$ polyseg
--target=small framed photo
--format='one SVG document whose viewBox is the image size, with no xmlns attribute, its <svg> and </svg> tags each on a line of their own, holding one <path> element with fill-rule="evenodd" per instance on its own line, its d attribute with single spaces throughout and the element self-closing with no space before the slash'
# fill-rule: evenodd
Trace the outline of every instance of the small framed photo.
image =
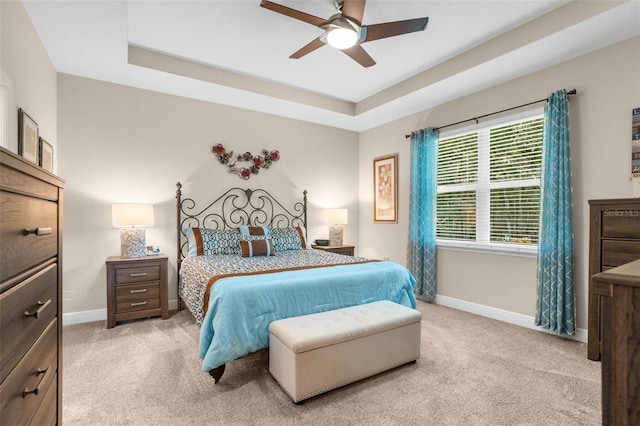
<svg viewBox="0 0 640 426">
<path fill-rule="evenodd" d="M 146 246 L 146 255 L 148 256 L 152 256 L 160 254 L 160 247 L 156 245 L 152 246 Z"/>
<path fill-rule="evenodd" d="M 44 139 L 41 136 L 39 139 L 39 165 L 44 169 L 50 172 L 53 172 L 53 147 Z"/>
<path fill-rule="evenodd" d="M 397 165 L 398 154 L 394 154 L 374 159 L 373 166 L 374 180 L 374 223 L 397 223 L 398 219 L 397 204 L 398 206 L 398 193 L 397 182 L 398 178 Z"/>
<path fill-rule="evenodd" d="M 39 160 L 38 156 L 39 152 L 39 142 L 38 125 L 21 107 L 18 112 L 18 154 L 24 158 L 36 164 L 39 164 Z"/>
</svg>

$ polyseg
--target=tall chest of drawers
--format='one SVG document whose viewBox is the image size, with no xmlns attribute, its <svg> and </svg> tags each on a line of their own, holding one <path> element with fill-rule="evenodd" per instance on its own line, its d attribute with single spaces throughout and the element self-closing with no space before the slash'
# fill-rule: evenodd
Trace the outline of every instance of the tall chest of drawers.
<svg viewBox="0 0 640 426">
<path fill-rule="evenodd" d="M 640 258 L 640 198 L 616 199 L 590 200 L 589 278 L 594 275 L 625 264 Z M 602 351 L 601 296 L 595 291 L 591 281 L 589 289 L 588 332 L 588 358 L 592 360 L 600 360 Z"/>
<path fill-rule="evenodd" d="M 61 400 L 62 388 L 62 215 L 64 181 L 39 167 L 0 147 L 0 424 L 25 424 L 44 425 L 61 424 L 62 410 Z"/>
</svg>

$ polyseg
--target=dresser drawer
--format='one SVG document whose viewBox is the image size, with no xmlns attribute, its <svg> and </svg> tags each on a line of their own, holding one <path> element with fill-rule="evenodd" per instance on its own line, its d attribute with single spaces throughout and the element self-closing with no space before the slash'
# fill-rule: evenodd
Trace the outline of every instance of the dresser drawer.
<svg viewBox="0 0 640 426">
<path fill-rule="evenodd" d="M 23 356 L 49 324 L 57 315 L 57 264 L 53 264 L 40 272 L 0 295 L 0 355 L 0 380 L 4 380 L 14 366 Z"/>
<path fill-rule="evenodd" d="M 159 283 L 151 283 L 143 285 L 137 285 L 121 286 L 116 289 L 116 313 L 118 314 L 152 309 L 156 309 L 160 307 L 160 298 Z"/>
<path fill-rule="evenodd" d="M 28 269 L 48 259 L 57 255 L 58 246 L 57 211 L 58 207 L 57 203 L 40 199 L 30 198 L 23 195 L 5 192 L 0 192 L 0 263 L 2 267 L 0 271 L 0 282 Z M 32 233 L 25 235 L 25 230 L 34 231 L 39 230 L 38 234 Z"/>
<path fill-rule="evenodd" d="M 7 425 L 26 424 L 41 404 L 53 404 L 45 398 L 56 398 L 56 392 L 49 392 L 51 386 L 57 387 L 57 320 L 53 320 L 34 345 L 0 386 L 0 407 L 2 414 L 2 423 Z"/>
<path fill-rule="evenodd" d="M 54 426 L 57 422 L 57 388 L 56 384 L 57 380 L 57 373 L 54 381 L 49 385 L 43 396 L 42 401 L 33 417 L 31 418 L 30 425 L 47 426 Z"/>
<path fill-rule="evenodd" d="M 601 243 L 602 249 L 602 266 L 604 271 L 608 267 L 616 267 L 640 258 L 640 241 L 608 240 L 603 239 Z"/>
<path fill-rule="evenodd" d="M 115 284 L 117 285 L 150 281 L 159 281 L 160 277 L 160 266 L 147 266 L 143 267 L 121 268 L 116 268 L 116 277 Z"/>
<path fill-rule="evenodd" d="M 602 211 L 602 237 L 609 238 L 617 238 L 640 239 L 640 211 L 632 205 L 628 206 L 611 206 L 617 208 L 613 208 Z"/>
</svg>

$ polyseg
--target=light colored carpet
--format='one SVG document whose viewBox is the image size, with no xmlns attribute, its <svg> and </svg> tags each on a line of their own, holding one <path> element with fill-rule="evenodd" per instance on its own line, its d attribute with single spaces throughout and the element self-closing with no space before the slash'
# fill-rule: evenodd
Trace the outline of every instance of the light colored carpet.
<svg viewBox="0 0 640 426">
<path fill-rule="evenodd" d="M 164 321 L 159 318 L 125 322 L 107 331 L 106 321 L 64 326 L 63 425 L 352 425 L 593 425 L 601 423 L 601 393 L 600 364 L 587 360 L 584 344 L 436 305 L 419 302 L 419 310 L 423 313 L 421 358 L 416 362 L 307 400 L 302 406 L 295 405 L 268 373 L 268 350 L 263 350 L 230 363 L 221 381 L 216 386 L 208 374 L 202 372 L 198 352 L 199 329 L 187 311 L 173 312 L 171 318 Z"/>
</svg>

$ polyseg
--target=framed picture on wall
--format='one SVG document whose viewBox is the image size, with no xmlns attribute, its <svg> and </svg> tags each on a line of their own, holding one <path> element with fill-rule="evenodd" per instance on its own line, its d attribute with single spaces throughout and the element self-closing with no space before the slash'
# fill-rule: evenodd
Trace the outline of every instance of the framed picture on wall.
<svg viewBox="0 0 640 426">
<path fill-rule="evenodd" d="M 374 223 L 397 223 L 398 219 L 397 204 L 398 204 L 397 187 L 398 174 L 397 173 L 397 166 L 398 154 L 394 154 L 377 158 L 373 161 L 374 186 Z"/>
<path fill-rule="evenodd" d="M 38 125 L 21 107 L 18 112 L 18 154 L 24 158 L 36 164 L 39 164 L 39 160 L 38 156 L 39 152 L 39 142 Z"/>
<path fill-rule="evenodd" d="M 53 172 L 53 147 L 44 139 L 41 136 L 39 139 L 39 165 L 44 169 L 50 172 Z"/>
</svg>

